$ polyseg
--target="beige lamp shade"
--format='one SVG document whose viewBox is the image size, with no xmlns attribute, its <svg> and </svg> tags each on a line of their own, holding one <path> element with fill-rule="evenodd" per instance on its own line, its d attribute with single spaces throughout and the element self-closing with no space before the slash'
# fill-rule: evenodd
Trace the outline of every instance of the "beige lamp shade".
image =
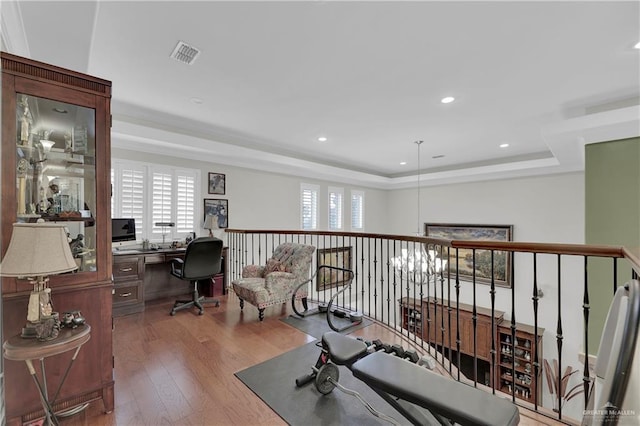
<svg viewBox="0 0 640 426">
<path fill-rule="evenodd" d="M 211 215 L 207 215 L 206 214 L 204 223 L 203 228 L 206 229 L 212 230 L 219 229 L 218 224 L 217 216 Z"/>
<path fill-rule="evenodd" d="M 45 222 L 37 223 L 15 223 L 9 246 L 0 266 L 0 275 L 10 277 L 31 277 L 52 275 L 72 271 L 78 268 L 70 249 L 64 226 L 57 224 Z"/>
</svg>

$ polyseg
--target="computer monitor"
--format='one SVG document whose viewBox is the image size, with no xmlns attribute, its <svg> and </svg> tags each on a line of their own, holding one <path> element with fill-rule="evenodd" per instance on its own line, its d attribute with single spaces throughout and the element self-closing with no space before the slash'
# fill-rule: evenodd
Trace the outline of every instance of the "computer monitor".
<svg viewBox="0 0 640 426">
<path fill-rule="evenodd" d="M 135 219 L 131 218 L 112 218 L 112 246 L 115 250 L 123 246 L 130 246 L 136 244 L 136 232 Z"/>
</svg>

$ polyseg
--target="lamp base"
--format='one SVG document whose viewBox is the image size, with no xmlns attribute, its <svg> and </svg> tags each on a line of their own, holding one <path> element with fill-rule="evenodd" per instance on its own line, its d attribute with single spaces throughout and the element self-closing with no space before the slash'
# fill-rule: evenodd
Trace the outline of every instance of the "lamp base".
<svg viewBox="0 0 640 426">
<path fill-rule="evenodd" d="M 49 316 L 43 316 L 42 319 L 36 322 L 28 322 L 22 329 L 21 337 L 29 339 L 35 338 L 41 341 L 45 341 L 52 340 L 58 337 L 61 325 L 58 312 L 54 312 Z"/>
<path fill-rule="evenodd" d="M 33 339 L 37 338 L 36 325 L 36 324 L 29 322 L 22 328 L 21 337 L 24 338 L 29 339 Z"/>
</svg>

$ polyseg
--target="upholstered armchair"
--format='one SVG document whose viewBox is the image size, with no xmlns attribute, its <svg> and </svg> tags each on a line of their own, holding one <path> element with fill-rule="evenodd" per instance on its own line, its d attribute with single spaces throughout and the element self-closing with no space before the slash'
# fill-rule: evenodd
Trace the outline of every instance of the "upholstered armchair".
<svg viewBox="0 0 640 426">
<path fill-rule="evenodd" d="M 314 246 L 288 242 L 280 245 L 274 250 L 271 258 L 267 260 L 266 265 L 248 265 L 243 268 L 241 279 L 232 281 L 233 288 L 240 300 L 240 306 L 243 310 L 245 300 L 258 308 L 260 321 L 264 320 L 264 311 L 267 306 L 291 302 L 293 291 L 303 282 L 309 279 L 309 275 L 312 259 L 312 255 L 315 250 Z M 296 299 L 303 299 L 306 303 L 307 293 L 307 286 L 301 286 L 296 295 Z"/>
</svg>

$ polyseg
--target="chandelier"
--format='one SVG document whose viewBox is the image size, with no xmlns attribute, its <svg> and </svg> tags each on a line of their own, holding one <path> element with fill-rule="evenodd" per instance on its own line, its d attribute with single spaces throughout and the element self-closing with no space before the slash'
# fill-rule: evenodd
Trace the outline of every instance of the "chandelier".
<svg viewBox="0 0 640 426">
<path fill-rule="evenodd" d="M 437 276 L 446 270 L 447 260 L 438 257 L 435 250 L 427 250 L 417 247 L 412 250 L 405 248 L 401 249 L 401 255 L 390 259 L 395 274 L 400 280 L 405 279 L 419 285 L 425 285 L 431 282 L 435 282 Z"/>
</svg>

